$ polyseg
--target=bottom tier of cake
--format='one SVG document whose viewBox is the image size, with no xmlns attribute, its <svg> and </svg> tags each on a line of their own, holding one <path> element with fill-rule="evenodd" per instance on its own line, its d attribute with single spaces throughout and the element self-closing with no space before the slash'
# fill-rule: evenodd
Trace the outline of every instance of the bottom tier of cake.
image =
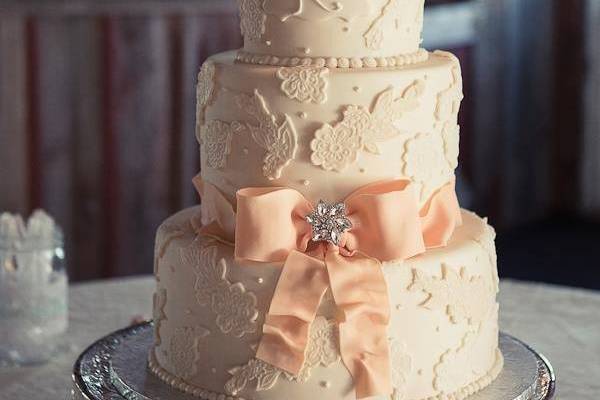
<svg viewBox="0 0 600 400">
<path fill-rule="evenodd" d="M 195 234 L 199 217 L 199 208 L 190 208 L 170 217 L 158 229 L 155 252 L 155 275 L 158 283 L 154 301 L 155 342 L 149 358 L 150 369 L 176 388 L 206 399 L 301 400 L 326 399 L 330 400 L 355 399 L 352 379 L 340 358 L 337 335 L 336 311 L 332 296 L 326 293 L 311 329 L 304 366 L 298 376 L 292 376 L 254 358 L 261 330 L 282 266 L 277 264 L 238 264 L 234 258 L 232 248 L 213 239 Z M 392 366 L 393 400 L 461 399 L 489 384 L 500 372 L 503 362 L 498 346 L 498 306 L 496 302 L 498 283 L 493 229 L 482 218 L 463 210 L 463 225 L 457 229 L 447 247 L 432 250 L 403 262 L 384 264 L 384 273 L 388 285 L 392 314 L 388 332 Z"/>
</svg>

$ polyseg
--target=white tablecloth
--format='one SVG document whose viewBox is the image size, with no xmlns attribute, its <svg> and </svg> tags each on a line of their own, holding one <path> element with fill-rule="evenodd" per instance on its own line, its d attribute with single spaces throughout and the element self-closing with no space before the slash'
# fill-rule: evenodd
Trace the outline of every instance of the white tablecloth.
<svg viewBox="0 0 600 400">
<path fill-rule="evenodd" d="M 502 281 L 501 286 L 501 329 L 523 340 L 548 357 L 556 370 L 558 381 L 558 398 L 568 400 L 597 400 L 600 396 L 600 293 L 577 289 L 511 281 Z M 36 367 L 0 369 L 0 400 L 66 399 L 71 385 L 70 379 L 71 367 L 78 354 L 96 339 L 113 331 L 128 325 L 135 316 L 148 318 L 151 314 L 151 300 L 153 289 L 153 280 L 149 277 L 73 285 L 70 291 L 70 332 L 68 336 L 72 348 L 48 364 Z"/>
</svg>

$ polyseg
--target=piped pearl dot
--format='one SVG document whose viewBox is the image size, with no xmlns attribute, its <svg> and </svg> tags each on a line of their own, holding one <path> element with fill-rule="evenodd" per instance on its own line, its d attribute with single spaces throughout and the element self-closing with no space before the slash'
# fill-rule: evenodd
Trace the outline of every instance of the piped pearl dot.
<svg viewBox="0 0 600 400">
<path fill-rule="evenodd" d="M 322 387 L 328 389 L 331 387 L 331 382 L 327 381 L 322 381 L 321 384 Z"/>
<path fill-rule="evenodd" d="M 420 368 L 417 372 L 417 373 L 419 376 L 423 375 L 423 370 L 421 369 Z"/>
<path fill-rule="evenodd" d="M 401 310 L 403 307 L 403 305 L 401 304 L 397 304 L 396 306 L 396 310 Z"/>
<path fill-rule="evenodd" d="M 213 367 L 212 369 L 211 367 L 211 371 L 214 375 L 217 371 L 217 369 Z"/>
<path fill-rule="evenodd" d="M 246 147 L 244 147 L 243 150 L 242 150 L 245 155 L 249 154 L 249 149 Z"/>
<path fill-rule="evenodd" d="M 308 186 L 310 185 L 310 181 L 306 179 L 302 181 L 302 183 L 304 186 Z"/>
<path fill-rule="evenodd" d="M 365 168 L 360 168 L 359 171 L 361 173 L 365 173 L 366 172 Z"/>
<path fill-rule="evenodd" d="M 193 312 L 189 309 L 186 309 L 185 312 L 187 315 L 191 315 L 192 313 Z"/>
<path fill-rule="evenodd" d="M 306 112 L 299 112 L 298 115 L 301 119 L 306 119 L 308 116 Z"/>
<path fill-rule="evenodd" d="M 437 326 L 436 328 L 436 332 L 440 332 L 441 330 L 440 326 Z"/>
<path fill-rule="evenodd" d="M 267 46 L 271 46 L 272 44 L 273 43 L 269 40 L 266 40 L 265 43 Z"/>
<path fill-rule="evenodd" d="M 345 26 L 342 28 L 343 33 L 344 32 L 348 32 L 350 30 L 349 27 Z"/>
<path fill-rule="evenodd" d="M 257 279 L 257 281 L 259 284 L 263 284 L 264 283 L 264 279 L 261 277 Z"/>
<path fill-rule="evenodd" d="M 361 92 L 361 88 L 357 86 L 353 87 L 353 89 L 356 93 L 360 93 Z"/>
<path fill-rule="evenodd" d="M 303 48 L 302 50 L 304 54 L 310 54 L 311 50 L 310 48 Z"/>
</svg>

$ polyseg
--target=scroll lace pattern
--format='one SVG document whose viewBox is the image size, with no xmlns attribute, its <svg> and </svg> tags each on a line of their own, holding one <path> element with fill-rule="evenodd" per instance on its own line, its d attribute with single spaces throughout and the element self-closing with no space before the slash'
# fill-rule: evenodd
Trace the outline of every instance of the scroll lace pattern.
<svg viewBox="0 0 600 400">
<path fill-rule="evenodd" d="M 408 290 L 420 290 L 428 294 L 427 298 L 421 305 L 427 309 L 445 310 L 451 322 L 455 324 L 465 321 L 472 325 L 480 323 L 488 313 L 494 303 L 485 300 L 493 298 L 489 285 L 483 277 L 468 276 L 465 268 L 461 268 L 459 272 L 443 263 L 442 268 L 442 278 L 427 275 L 419 270 L 413 270 L 413 281 Z"/>
<path fill-rule="evenodd" d="M 381 48 L 384 38 L 384 28 L 387 23 L 387 21 L 392 19 L 401 11 L 403 0 L 389 0 L 382 9 L 380 14 L 373 22 L 364 35 L 365 45 L 368 49 L 377 50 Z"/>
<path fill-rule="evenodd" d="M 433 54 L 449 59 L 453 64 L 451 71 L 451 80 L 449 86 L 437 95 L 437 102 L 434 114 L 436 120 L 441 128 L 439 131 L 443 148 L 443 153 L 448 164 L 446 170 L 444 170 L 444 175 L 450 176 L 452 172 L 458 165 L 460 128 L 457 122 L 460 105 L 463 98 L 462 89 L 462 79 L 460 65 L 458 60 L 452 53 L 440 51 L 437 51 Z M 422 180 L 426 186 L 429 182 L 428 180 Z"/>
<path fill-rule="evenodd" d="M 253 139 L 265 152 L 263 160 L 263 175 L 272 181 L 281 177 L 282 171 L 291 161 L 295 156 L 297 149 L 297 133 L 290 117 L 285 114 L 282 122 L 278 122 L 276 116 L 270 111 L 264 98 L 256 89 L 253 95 L 241 94 L 236 96 L 236 102 L 239 108 L 247 113 L 256 120 L 256 124 L 247 123 L 246 127 L 250 132 Z"/>
<path fill-rule="evenodd" d="M 457 347 L 448 350 L 442 354 L 439 361 L 434 367 L 434 380 L 433 384 L 434 388 L 442 393 L 451 393 L 464 376 L 459 371 L 456 367 L 458 364 L 472 367 L 472 373 L 480 377 L 485 375 L 486 371 L 480 371 L 476 370 L 471 361 L 480 352 L 479 341 L 489 335 L 494 338 L 498 338 L 498 327 L 497 323 L 498 315 L 498 305 L 495 303 L 488 313 L 486 318 L 470 330 L 466 332 Z M 490 357 L 497 358 L 497 354 L 490 354 Z"/>
<path fill-rule="evenodd" d="M 163 321 L 166 320 L 165 308 L 167 300 L 167 292 L 165 288 L 160 288 L 154 293 L 153 298 L 153 310 L 154 332 L 154 340 L 155 346 L 161 346 L 162 340 L 160 330 Z"/>
<path fill-rule="evenodd" d="M 307 382 L 310 378 L 311 370 L 318 365 L 328 367 L 340 361 L 337 325 L 334 321 L 330 321 L 322 317 L 317 317 L 311 326 L 308 344 L 306 351 L 304 364 L 297 376 L 287 373 L 260 360 L 253 358 L 245 365 L 233 368 L 228 372 L 233 376 L 225 385 L 225 392 L 234 396 L 246 389 L 251 382 L 255 382 L 254 391 L 265 391 L 273 388 L 282 375 L 290 381 Z"/>
<path fill-rule="evenodd" d="M 196 90 L 196 98 L 197 102 L 196 107 L 196 124 L 199 128 L 204 120 L 204 113 L 207 105 L 211 103 L 213 99 L 215 91 L 215 77 L 216 69 L 215 65 L 212 61 L 208 60 L 202 66 L 198 75 L 198 80 Z"/>
<path fill-rule="evenodd" d="M 227 278 L 227 265 L 224 259 L 217 260 L 218 249 L 217 245 L 213 243 L 199 245 L 195 240 L 188 248 L 180 250 L 183 264 L 193 266 L 196 277 L 194 287 L 198 303 L 203 306 L 210 306 L 216 316 L 216 324 L 223 334 L 230 334 L 238 338 L 250 333 L 254 333 L 257 328 L 257 320 L 259 313 L 256 307 L 257 300 L 254 294 L 246 290 L 242 283 L 231 283 Z"/>
<path fill-rule="evenodd" d="M 452 77 L 450 86 L 438 94 L 437 100 L 438 100 L 435 111 L 435 116 L 438 121 L 448 121 L 453 119 L 455 120 L 458 114 L 461 102 L 463 98 L 462 87 L 462 78 L 459 61 L 452 53 L 441 51 L 437 51 L 433 54 L 447 58 L 452 61 L 454 65 L 451 70 Z"/>
<path fill-rule="evenodd" d="M 406 343 L 398 341 L 394 339 L 389 339 L 390 355 L 390 360 L 392 368 L 392 383 L 393 389 L 392 396 L 392 400 L 401 400 L 405 399 L 406 391 L 406 386 L 408 382 L 408 376 L 412 370 L 412 360 L 408 352 L 408 349 Z"/>
<path fill-rule="evenodd" d="M 315 136 L 310 145 L 312 151 L 311 158 L 312 163 L 328 171 L 333 170 L 341 172 L 357 160 L 360 151 L 364 150 L 374 154 L 381 154 L 378 143 L 398 136 L 403 133 L 393 124 L 406 113 L 416 109 L 419 104 L 418 99 L 423 94 L 425 87 L 424 81 L 417 80 L 405 90 L 400 97 L 396 97 L 394 89 L 390 88 L 378 95 L 371 110 L 363 106 L 351 105 L 344 110 L 342 120 L 334 126 L 326 124 L 316 131 Z"/>
<path fill-rule="evenodd" d="M 241 123 L 236 121 L 229 123 L 218 120 L 211 120 L 200 128 L 200 139 L 206 159 L 207 165 L 212 168 L 219 169 L 226 167 L 227 156 L 231 153 L 231 145 L 233 137 L 246 129 Z"/>
<path fill-rule="evenodd" d="M 181 376 L 185 379 L 195 375 L 197 370 L 199 355 L 199 346 L 201 340 L 210 335 L 209 331 L 202 327 L 181 327 L 176 329 L 169 343 L 168 360 L 177 376 Z"/>
</svg>

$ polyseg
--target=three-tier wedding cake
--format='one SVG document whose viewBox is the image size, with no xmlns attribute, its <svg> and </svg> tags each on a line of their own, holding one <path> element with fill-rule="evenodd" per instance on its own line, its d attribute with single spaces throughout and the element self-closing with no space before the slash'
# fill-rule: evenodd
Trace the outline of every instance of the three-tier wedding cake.
<svg viewBox="0 0 600 400">
<path fill-rule="evenodd" d="M 149 369 L 175 388 L 205 399 L 302 400 L 322 399 L 335 400 L 365 398 L 418 400 L 423 399 L 461 399 L 489 384 L 502 369 L 503 359 L 498 347 L 498 281 L 493 229 L 481 217 L 459 208 L 454 185 L 459 149 L 458 111 L 462 97 L 461 69 L 457 58 L 447 52 L 420 49 L 424 0 L 238 0 L 245 48 L 209 57 L 200 70 L 197 94 L 197 134 L 201 151 L 201 174 L 193 181 L 201 197 L 201 206 L 184 210 L 166 220 L 158 230 L 155 249 L 154 344 L 149 356 Z"/>
</svg>

